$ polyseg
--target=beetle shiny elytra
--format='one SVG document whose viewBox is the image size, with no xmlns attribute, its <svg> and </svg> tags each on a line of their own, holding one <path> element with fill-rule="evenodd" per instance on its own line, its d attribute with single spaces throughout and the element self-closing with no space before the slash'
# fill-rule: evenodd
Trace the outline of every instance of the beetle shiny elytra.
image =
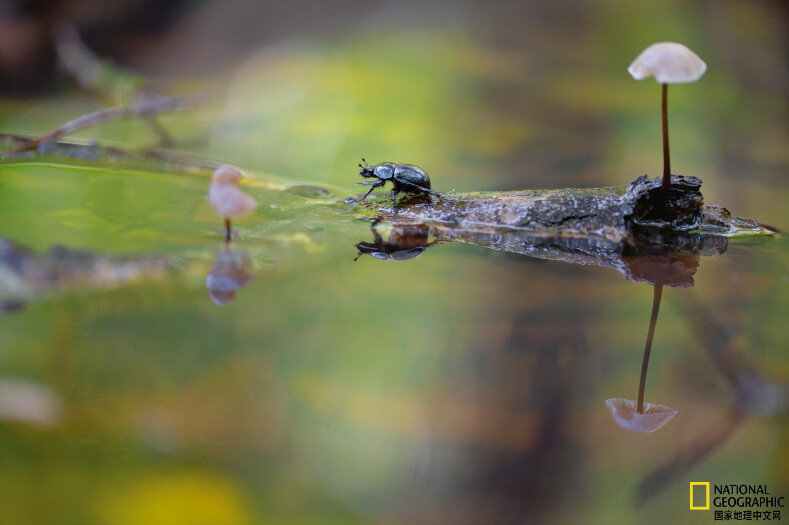
<svg viewBox="0 0 789 525">
<path fill-rule="evenodd" d="M 426 172 L 422 169 L 416 166 L 408 164 L 382 163 L 371 167 L 363 157 L 364 165 L 358 164 L 361 169 L 359 174 L 365 178 L 373 178 L 377 180 L 360 182 L 356 184 L 371 186 L 368 190 L 358 201 L 364 200 L 375 188 L 382 187 L 388 180 L 394 184 L 391 192 L 392 208 L 396 207 L 396 197 L 397 193 L 420 194 L 428 194 L 441 198 L 440 194 L 432 190 L 430 180 Z"/>
</svg>

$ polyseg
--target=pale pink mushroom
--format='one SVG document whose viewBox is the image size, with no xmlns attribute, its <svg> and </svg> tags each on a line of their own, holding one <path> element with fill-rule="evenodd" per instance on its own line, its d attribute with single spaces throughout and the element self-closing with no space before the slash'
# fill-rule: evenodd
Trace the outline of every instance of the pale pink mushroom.
<svg viewBox="0 0 789 525">
<path fill-rule="evenodd" d="M 638 411 L 637 401 L 620 398 L 613 398 L 606 400 L 606 404 L 616 424 L 625 429 L 636 432 L 647 433 L 651 433 L 661 428 L 677 414 L 676 410 L 670 407 L 664 405 L 651 403 L 644 403 L 643 410 Z"/>
<path fill-rule="evenodd" d="M 633 62 L 628 68 L 628 72 L 637 80 L 641 80 L 650 76 L 654 76 L 655 80 L 661 84 L 691 83 L 696 81 L 705 73 L 707 66 L 695 53 L 682 44 L 671 42 L 660 42 L 652 45 L 645 49 Z"/>
<path fill-rule="evenodd" d="M 225 220 L 225 235 L 228 242 L 231 237 L 231 220 L 240 218 L 248 214 L 257 208 L 258 204 L 255 199 L 239 189 L 238 185 L 242 176 L 242 172 L 234 166 L 221 166 L 213 173 L 208 193 L 208 199 L 211 206 L 217 214 Z"/>
<path fill-rule="evenodd" d="M 706 64 L 692 51 L 682 44 L 671 42 L 660 42 L 652 45 L 645 49 L 629 66 L 628 71 L 636 80 L 641 80 L 650 76 L 654 76 L 655 80 L 662 85 L 662 125 L 664 164 L 662 187 L 666 193 L 670 185 L 670 162 L 667 111 L 667 84 L 688 83 L 697 81 L 705 72 L 707 68 Z"/>
</svg>

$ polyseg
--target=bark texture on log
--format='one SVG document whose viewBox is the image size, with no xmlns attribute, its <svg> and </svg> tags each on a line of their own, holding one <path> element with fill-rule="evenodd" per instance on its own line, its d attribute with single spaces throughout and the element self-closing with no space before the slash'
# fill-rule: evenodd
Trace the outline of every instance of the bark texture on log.
<svg viewBox="0 0 789 525">
<path fill-rule="evenodd" d="M 667 202 L 663 200 L 660 178 L 648 179 L 644 174 L 624 188 L 611 188 L 540 190 L 497 192 L 447 193 L 440 197 L 403 196 L 395 210 L 388 205 L 388 199 L 378 199 L 356 203 L 362 213 L 387 222 L 400 222 L 407 220 L 433 225 L 452 226 L 467 229 L 483 227 L 526 232 L 536 235 L 593 238 L 615 244 L 640 236 L 660 242 L 660 238 L 676 233 L 702 229 L 707 233 L 726 235 L 738 233 L 770 233 L 753 220 L 732 217 L 726 209 L 716 206 L 704 206 L 700 179 L 689 176 L 673 175 Z"/>
</svg>

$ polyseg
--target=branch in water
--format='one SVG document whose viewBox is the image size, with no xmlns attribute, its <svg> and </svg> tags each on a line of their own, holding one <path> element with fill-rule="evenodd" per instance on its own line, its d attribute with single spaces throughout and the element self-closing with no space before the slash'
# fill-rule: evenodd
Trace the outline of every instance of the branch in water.
<svg viewBox="0 0 789 525">
<path fill-rule="evenodd" d="M 128 106 L 117 106 L 100 110 L 84 115 L 65 123 L 53 131 L 42 136 L 24 143 L 9 151 L 10 154 L 33 150 L 42 144 L 55 140 L 63 135 L 72 133 L 78 130 L 93 126 L 103 122 L 120 118 L 136 117 L 140 118 L 151 119 L 160 114 L 199 107 L 205 104 L 206 97 L 202 95 L 174 96 L 157 95 L 148 97 Z"/>
</svg>

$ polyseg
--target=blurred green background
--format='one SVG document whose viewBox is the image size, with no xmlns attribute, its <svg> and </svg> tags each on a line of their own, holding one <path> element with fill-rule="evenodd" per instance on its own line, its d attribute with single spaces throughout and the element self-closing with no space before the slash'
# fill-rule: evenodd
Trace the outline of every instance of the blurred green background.
<svg viewBox="0 0 789 525">
<path fill-rule="evenodd" d="M 437 191 L 622 186 L 645 172 L 656 177 L 662 170 L 658 84 L 632 81 L 625 68 L 648 45 L 657 41 L 682 41 L 708 62 L 708 72 L 699 82 L 669 88 L 673 171 L 703 178 L 705 200 L 779 228 L 789 225 L 787 3 L 777 1 L 425 2 L 103 2 L 77 1 L 11 3 L 0 10 L 0 132 L 36 135 L 116 101 L 128 102 L 141 84 L 168 94 L 208 93 L 210 106 L 160 118 L 176 140 L 175 151 L 244 167 L 261 208 L 238 223 L 234 248 L 247 252 L 255 280 L 224 308 L 212 303 L 203 283 L 221 249 L 221 225 L 205 199 L 208 177 L 130 167 L 115 169 L 75 162 L 0 161 L 0 236 L 40 252 L 55 244 L 121 257 L 169 256 L 181 261 L 178 270 L 106 291 L 87 286 L 51 292 L 0 320 L 0 505 L 4 522 L 19 524 L 484 523 L 698 523 L 712 521 L 711 511 L 688 511 L 688 481 L 766 484 L 775 495 L 788 495 L 786 381 L 789 374 L 789 245 L 784 238 L 733 241 L 724 255 L 702 259 L 693 289 L 665 289 L 645 399 L 672 406 L 679 414 L 656 434 L 632 434 L 614 425 L 603 401 L 611 397 L 635 398 L 652 296 L 651 286 L 630 283 L 608 269 L 537 260 L 457 243 L 438 245 L 411 262 L 354 259 L 356 242 L 373 240 L 368 222 L 351 220 L 330 203 L 357 190 L 359 159 L 413 163 L 427 169 Z M 105 91 L 87 93 L 57 66 L 50 31 L 66 20 L 110 69 Z M 120 119 L 74 134 L 131 149 L 150 147 L 156 139 L 144 122 Z M 307 199 L 280 189 L 299 182 L 328 188 L 327 197 Z M 674 472 L 664 484 L 652 483 L 654 472 Z"/>
</svg>

